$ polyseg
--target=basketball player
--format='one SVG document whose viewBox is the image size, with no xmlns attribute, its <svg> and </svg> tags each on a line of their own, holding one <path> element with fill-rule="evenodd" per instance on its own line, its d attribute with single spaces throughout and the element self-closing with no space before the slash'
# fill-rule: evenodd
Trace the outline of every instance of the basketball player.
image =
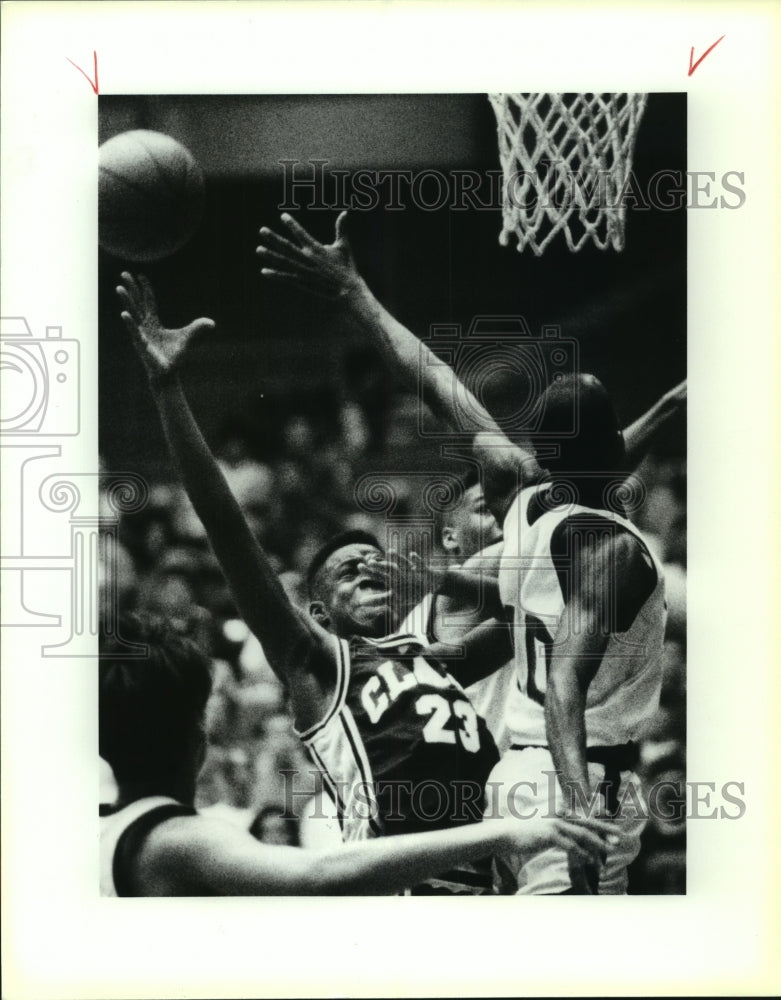
<svg viewBox="0 0 781 1000">
<path fill-rule="evenodd" d="M 501 530 L 487 504 L 476 468 L 472 470 L 460 480 L 460 491 L 455 501 L 435 517 L 435 541 L 448 567 L 461 567 L 464 581 L 471 575 L 474 581 L 471 592 L 464 586 L 457 589 L 447 586 L 441 573 L 432 573 L 432 588 L 406 618 L 401 628 L 424 635 L 430 644 L 446 644 L 458 647 L 463 638 L 486 620 L 500 621 L 503 617 L 498 585 L 500 558 L 503 547 Z M 507 696 L 515 678 L 511 644 L 503 648 L 509 655 L 501 658 L 499 642 L 491 650 L 495 655 L 485 657 L 479 665 L 472 662 L 466 665 L 458 659 L 448 659 L 449 669 L 461 682 L 477 712 L 484 718 L 500 753 L 504 753 L 509 744 L 504 718 Z"/>
<path fill-rule="evenodd" d="M 559 818 L 524 821 L 491 820 L 436 832 L 354 844 L 323 852 L 261 844 L 251 835 L 227 823 L 199 816 L 192 806 L 197 775 L 205 755 L 204 709 L 211 689 L 210 663 L 194 644 L 161 623 L 129 617 L 121 622 L 122 645 L 113 637 L 102 637 L 99 670 L 99 744 L 101 757 L 111 765 L 119 786 L 117 805 L 102 809 L 100 838 L 101 894 L 110 896 L 392 893 L 461 862 L 530 845 L 559 844 L 597 858 L 610 834 L 609 826 L 596 820 L 577 825 Z M 127 656 L 127 641 L 147 647 L 143 657 Z"/>
<path fill-rule="evenodd" d="M 499 758 L 493 739 L 461 688 L 415 635 L 389 635 L 394 599 L 394 579 L 377 540 L 363 532 L 350 532 L 331 541 L 314 557 L 308 573 L 310 614 L 300 614 L 286 595 L 264 551 L 251 532 L 191 414 L 175 370 L 190 339 L 200 331 L 214 329 L 212 320 L 200 319 L 177 331 L 161 327 L 150 283 L 125 273 L 117 291 L 124 308 L 121 316 L 144 362 L 168 442 L 191 500 L 205 528 L 246 623 L 261 642 L 268 661 L 288 687 L 296 730 L 323 774 L 339 809 L 344 840 L 460 826 L 481 818 L 486 779 Z M 421 892 L 490 892 L 490 865 L 486 862 L 479 871 L 460 869 L 448 872 Z M 482 639 L 474 655 L 481 660 L 485 654 Z M 469 660 L 468 636 L 463 643 Z"/>
<path fill-rule="evenodd" d="M 601 791 L 606 812 L 621 819 L 621 849 L 612 851 L 602 872 L 558 851 L 524 855 L 517 861 L 519 891 L 529 893 L 626 892 L 626 868 L 637 854 L 643 822 L 642 796 L 633 770 L 636 751 L 631 739 L 656 709 L 661 684 L 660 651 L 666 622 L 662 571 L 633 525 L 615 509 L 605 510 L 605 497 L 627 457 L 623 437 L 605 389 L 593 376 L 579 376 L 554 384 L 537 403 L 538 429 L 558 456 L 541 467 L 530 444 L 512 445 L 492 418 L 468 392 L 473 420 L 483 428 L 474 434 L 474 451 L 482 465 L 488 495 L 503 522 L 504 543 L 500 575 L 500 592 L 515 621 L 516 704 L 508 716 L 514 744 L 492 777 L 493 807 L 503 813 L 552 801 L 547 776 L 556 773 L 552 791 L 556 800 L 566 789 L 574 809 L 588 809 Z M 290 216 L 282 215 L 286 236 L 261 229 L 262 275 L 336 299 L 349 317 L 375 339 L 391 365 L 414 385 L 428 348 L 378 303 L 356 269 L 344 232 L 345 212 L 337 219 L 335 243 L 324 247 Z M 454 402 L 456 375 L 441 364 L 422 364 L 424 384 L 435 406 L 455 427 L 460 425 Z M 637 805 L 633 811 L 620 811 L 620 804 L 630 790 Z M 577 409 L 578 436 L 566 438 L 575 405 Z"/>
</svg>

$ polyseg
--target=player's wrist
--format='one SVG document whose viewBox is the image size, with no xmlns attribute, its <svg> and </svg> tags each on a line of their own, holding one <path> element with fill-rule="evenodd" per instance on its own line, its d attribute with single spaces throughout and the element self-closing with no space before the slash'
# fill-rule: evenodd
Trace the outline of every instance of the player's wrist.
<svg viewBox="0 0 781 1000">
<path fill-rule="evenodd" d="M 345 305 L 357 311 L 375 304 L 377 300 L 360 274 L 356 273 L 343 281 L 339 294 L 339 299 Z"/>
<path fill-rule="evenodd" d="M 171 366 L 165 369 L 160 369 L 147 367 L 147 377 L 152 390 L 162 390 L 175 384 L 178 379 L 178 370 L 175 366 Z"/>
</svg>

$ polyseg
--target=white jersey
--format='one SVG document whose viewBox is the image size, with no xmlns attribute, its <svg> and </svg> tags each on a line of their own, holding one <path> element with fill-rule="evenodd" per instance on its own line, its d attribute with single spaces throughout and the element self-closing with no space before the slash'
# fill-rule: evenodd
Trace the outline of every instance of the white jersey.
<svg viewBox="0 0 781 1000">
<path fill-rule="evenodd" d="M 194 810 L 168 796 L 150 796 L 135 801 L 123 808 L 100 818 L 100 892 L 102 896 L 114 897 L 127 894 L 117 884 L 117 872 L 116 867 L 117 849 L 123 836 L 131 827 L 148 814 L 159 811 L 159 821 L 179 815 L 194 815 Z"/>
<path fill-rule="evenodd" d="M 484 719 L 501 756 L 510 745 L 510 736 L 506 721 L 506 706 L 515 684 L 515 663 L 511 660 L 487 676 L 464 688 L 477 713 Z M 399 631 L 413 633 L 427 643 L 437 641 L 433 629 L 434 595 L 430 593 L 408 614 Z"/>
<path fill-rule="evenodd" d="M 554 505 L 550 482 L 520 490 L 508 511 L 504 525 L 504 551 L 500 565 L 499 582 L 501 601 L 513 611 L 516 683 L 510 695 L 506 719 L 513 744 L 547 746 L 544 706 L 547 670 L 555 651 L 553 643 L 565 606 L 564 584 L 568 557 L 564 522 L 575 516 L 580 526 L 600 539 L 619 531 L 628 531 L 640 541 L 649 570 L 649 595 L 631 622 L 619 633 L 611 633 L 602 660 L 587 692 L 585 719 L 587 746 L 612 746 L 634 740 L 641 725 L 657 711 L 661 686 L 661 654 L 666 618 L 663 572 L 660 565 L 646 547 L 638 530 L 626 519 L 614 513 L 574 504 Z"/>
</svg>

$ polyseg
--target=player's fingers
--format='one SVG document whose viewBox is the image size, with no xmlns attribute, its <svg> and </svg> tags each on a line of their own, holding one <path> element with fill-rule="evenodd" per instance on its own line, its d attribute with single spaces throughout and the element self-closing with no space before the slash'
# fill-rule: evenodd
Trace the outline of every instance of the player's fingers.
<svg viewBox="0 0 781 1000">
<path fill-rule="evenodd" d="M 299 268 L 293 264 L 286 263 L 279 267 L 272 268 L 262 267 L 261 274 L 266 277 L 274 277 L 274 275 L 283 275 L 295 282 L 302 289 L 324 298 L 334 298 L 336 293 L 332 283 L 328 279 L 315 272 L 310 271 L 304 268 Z"/>
<path fill-rule="evenodd" d="M 127 330 L 137 349 L 142 352 L 146 351 L 147 347 L 147 343 L 146 339 L 141 332 L 134 318 L 127 312 L 123 311 L 120 315 L 124 325 Z"/>
<path fill-rule="evenodd" d="M 138 280 L 141 286 L 143 293 L 143 301 L 146 312 L 157 315 L 157 309 L 155 295 L 150 282 L 146 276 L 139 273 Z"/>
<path fill-rule="evenodd" d="M 581 861 L 591 864 L 602 864 L 604 861 L 604 848 L 585 843 L 579 839 L 568 835 L 567 832 L 561 832 L 558 838 L 559 846 Z"/>
<path fill-rule="evenodd" d="M 211 319 L 207 317 L 202 317 L 193 321 L 184 328 L 183 334 L 189 339 L 203 332 L 211 332 L 215 330 L 216 326 L 215 322 Z"/>
<path fill-rule="evenodd" d="M 307 280 L 300 274 L 289 273 L 281 270 L 263 267 L 260 272 L 263 277 L 280 284 L 284 284 L 289 285 L 299 290 L 303 290 L 323 298 L 333 298 L 334 296 L 325 285 L 312 281 Z"/>
<path fill-rule="evenodd" d="M 134 299 L 140 311 L 143 301 L 143 297 L 135 278 L 129 271 L 121 272 L 121 278 L 128 293 L 132 299 Z"/>
<path fill-rule="evenodd" d="M 288 253 L 281 254 L 265 246 L 261 245 L 256 248 L 256 253 L 263 261 L 265 266 L 271 266 L 282 270 L 294 268 L 298 269 L 312 271 L 311 264 L 305 258 L 293 257 Z"/>
<path fill-rule="evenodd" d="M 378 560 L 379 563 L 385 562 L 394 565 L 399 565 L 408 564 L 409 560 L 400 552 L 396 549 L 390 548 L 385 552 L 385 560 Z"/>
<path fill-rule="evenodd" d="M 312 250 L 319 250 L 323 246 L 295 219 L 287 213 L 283 213 L 280 218 L 289 230 L 297 239 L 300 245 L 305 246 Z"/>
<path fill-rule="evenodd" d="M 422 573 L 425 568 L 424 560 L 420 554 L 412 550 L 409 554 L 409 562 L 411 567 L 415 572 Z"/>
<path fill-rule="evenodd" d="M 564 818 L 568 824 L 587 828 L 601 835 L 611 842 L 619 840 L 619 832 L 614 820 L 592 816 L 565 815 Z"/>
<path fill-rule="evenodd" d="M 579 848 L 590 853 L 596 858 L 603 858 L 607 846 L 616 846 L 620 839 L 613 833 L 608 834 L 596 832 L 589 826 L 570 823 L 563 821 L 559 827 L 561 834 L 571 842 L 577 844 Z"/>
<path fill-rule="evenodd" d="M 298 245 L 288 240 L 273 230 L 267 227 L 262 227 L 259 232 L 262 245 L 278 253 L 287 259 L 298 261 L 309 267 L 309 260 Z"/>
<path fill-rule="evenodd" d="M 337 242 L 341 242 L 349 244 L 349 239 L 346 231 L 347 227 L 348 212 L 343 210 L 337 218 L 335 225 L 335 238 Z"/>
<path fill-rule="evenodd" d="M 132 316 L 136 320 L 140 319 L 140 313 L 135 300 L 124 286 L 119 285 L 115 290 L 124 310 Z"/>
</svg>

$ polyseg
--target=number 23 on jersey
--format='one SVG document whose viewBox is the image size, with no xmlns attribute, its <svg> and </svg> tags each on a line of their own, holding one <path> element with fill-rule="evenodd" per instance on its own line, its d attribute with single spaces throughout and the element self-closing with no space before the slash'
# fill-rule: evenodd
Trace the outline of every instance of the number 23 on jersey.
<svg viewBox="0 0 781 1000">
<path fill-rule="evenodd" d="M 465 698 L 450 699 L 441 694 L 429 691 L 420 695 L 415 702 L 415 710 L 419 716 L 429 717 L 421 732 L 426 743 L 455 745 L 457 741 L 469 752 L 477 752 L 480 748 L 480 737 L 477 715 L 471 703 Z M 376 724 L 390 706 L 404 692 L 418 686 L 420 681 L 416 674 L 423 668 L 429 687 L 432 682 L 444 688 L 451 689 L 451 682 L 437 674 L 424 660 L 416 660 L 414 671 L 404 670 L 391 661 L 382 662 L 377 668 L 376 674 L 367 681 L 361 693 L 361 701 L 371 723 Z"/>
</svg>

